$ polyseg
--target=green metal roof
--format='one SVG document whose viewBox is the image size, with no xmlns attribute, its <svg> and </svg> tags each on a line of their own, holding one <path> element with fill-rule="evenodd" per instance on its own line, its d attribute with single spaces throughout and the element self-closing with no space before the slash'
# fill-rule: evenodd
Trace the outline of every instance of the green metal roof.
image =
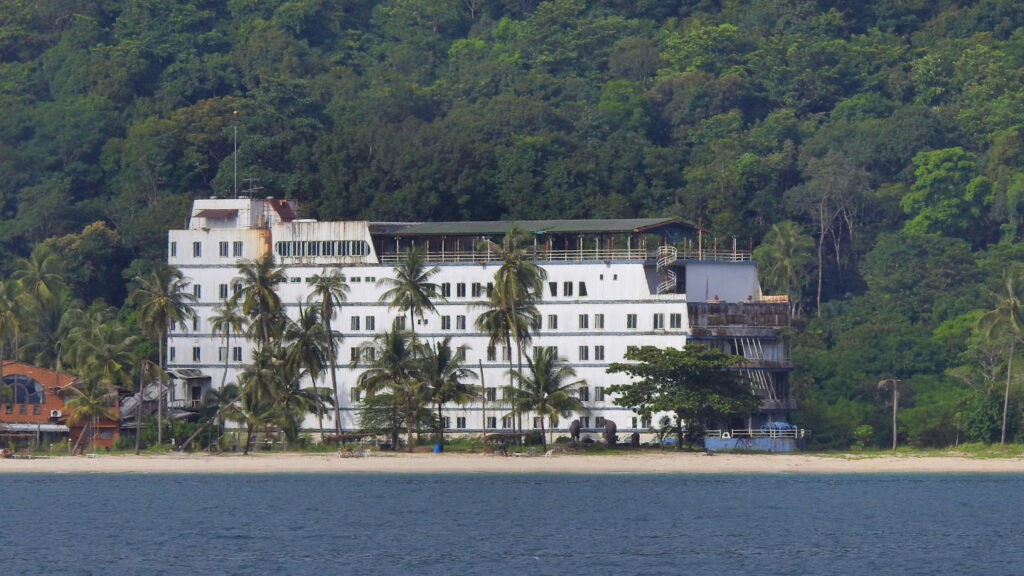
<svg viewBox="0 0 1024 576">
<path fill-rule="evenodd" d="M 432 222 L 416 224 L 390 233 L 395 236 L 405 237 L 418 236 L 492 236 L 505 234 L 514 226 L 527 232 L 538 235 L 553 234 L 601 234 L 655 232 L 677 233 L 687 229 L 692 231 L 693 227 L 673 219 L 659 218 L 640 218 L 634 219 L 551 220 L 488 221 L 446 222 Z"/>
</svg>

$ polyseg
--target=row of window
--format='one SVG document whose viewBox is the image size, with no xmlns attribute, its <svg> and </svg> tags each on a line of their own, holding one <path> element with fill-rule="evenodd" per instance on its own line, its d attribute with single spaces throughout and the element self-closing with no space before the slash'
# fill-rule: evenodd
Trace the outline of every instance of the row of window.
<svg viewBox="0 0 1024 576">
<path fill-rule="evenodd" d="M 221 257 L 233 257 L 237 258 L 243 256 L 244 243 L 241 241 L 235 241 L 231 242 L 225 241 L 218 241 L 218 255 Z M 192 256 L 195 258 L 202 258 L 202 242 L 197 241 L 192 243 Z M 173 241 L 170 244 L 170 257 L 177 257 L 177 242 Z"/>
<path fill-rule="evenodd" d="M 231 361 L 235 363 L 241 363 L 243 359 L 242 347 L 232 347 L 231 352 Z M 192 349 L 192 362 L 202 362 L 202 348 L 195 345 Z M 226 362 L 228 351 L 227 347 L 218 347 L 218 362 Z M 176 347 L 168 347 L 169 362 L 173 362 L 177 361 Z"/>
<path fill-rule="evenodd" d="M 287 257 L 318 256 L 365 256 L 371 254 L 370 245 L 364 240 L 333 240 L 331 241 L 280 241 L 275 243 L 275 251 L 278 256 Z"/>
<path fill-rule="evenodd" d="M 561 282 L 561 295 L 567 297 L 572 297 L 575 291 L 580 296 L 588 296 L 586 283 L 582 281 L 577 282 L 569 281 Z M 481 284 L 483 283 L 469 283 L 470 293 L 472 298 L 480 298 L 484 296 L 490 297 L 493 290 L 493 283 Z M 463 298 L 467 297 L 467 283 L 455 283 L 455 298 Z M 445 298 L 452 298 L 452 283 L 440 283 L 440 295 Z M 559 282 L 548 282 L 550 296 L 554 297 L 559 296 Z"/>
</svg>

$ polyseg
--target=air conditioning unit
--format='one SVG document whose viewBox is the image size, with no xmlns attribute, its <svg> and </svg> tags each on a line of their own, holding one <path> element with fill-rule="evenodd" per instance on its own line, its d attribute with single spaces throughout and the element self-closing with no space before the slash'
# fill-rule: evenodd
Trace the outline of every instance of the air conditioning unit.
<svg viewBox="0 0 1024 576">
<path fill-rule="evenodd" d="M 50 413 L 50 417 L 53 418 L 58 418 L 62 416 L 62 412 L 59 410 L 51 410 Z"/>
</svg>

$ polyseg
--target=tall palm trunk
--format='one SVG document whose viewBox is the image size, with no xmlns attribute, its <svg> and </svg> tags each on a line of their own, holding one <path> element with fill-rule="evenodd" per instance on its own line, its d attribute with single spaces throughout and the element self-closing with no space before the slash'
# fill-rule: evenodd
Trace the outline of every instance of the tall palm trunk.
<svg viewBox="0 0 1024 576">
<path fill-rule="evenodd" d="M 225 342 L 226 346 L 225 361 L 225 365 L 224 370 L 222 376 L 221 389 L 223 389 L 226 383 L 226 377 L 229 369 L 231 358 L 230 335 L 230 326 L 227 326 L 225 330 Z"/>
<path fill-rule="evenodd" d="M 411 390 L 405 393 L 406 408 L 405 406 L 406 414 L 407 452 L 413 452 L 413 433 L 414 423 L 413 425 L 414 415 L 412 412 L 412 395 Z"/>
<path fill-rule="evenodd" d="M 136 407 L 136 423 L 135 446 L 135 454 L 139 456 L 141 449 L 141 426 L 142 406 L 144 394 L 144 380 L 145 380 L 142 369 L 140 369 L 139 376 L 139 398 Z M 145 367 L 145 361 L 142 361 L 142 367 Z"/>
<path fill-rule="evenodd" d="M 1010 386 L 1012 371 L 1012 362 L 1015 351 L 1015 342 L 1016 338 L 1013 334 L 1011 337 L 1010 354 L 1008 359 L 1007 376 L 1006 385 L 1004 395 L 1004 402 L 1002 418 L 1001 437 L 1001 445 L 1005 446 L 1006 438 L 1007 417 L 1008 409 L 1008 403 Z"/>
<path fill-rule="evenodd" d="M 161 368 L 158 380 L 158 393 L 157 397 L 158 409 L 158 417 L 157 444 L 162 446 L 162 431 L 164 380 L 166 369 L 166 361 L 164 352 L 166 335 L 165 329 L 165 336 L 160 340 L 159 349 Z"/>
<path fill-rule="evenodd" d="M 342 430 L 340 419 L 340 402 L 336 374 L 336 347 L 334 343 L 334 337 L 331 325 L 331 318 L 324 314 L 325 327 L 327 331 L 329 354 L 329 366 L 331 377 L 335 408 L 335 429 L 340 441 L 340 437 Z"/>
</svg>

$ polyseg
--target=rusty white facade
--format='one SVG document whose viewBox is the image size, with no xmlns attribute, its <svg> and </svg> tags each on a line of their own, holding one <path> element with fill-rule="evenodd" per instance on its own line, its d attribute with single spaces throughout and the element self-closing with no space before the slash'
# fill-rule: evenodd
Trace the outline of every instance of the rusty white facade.
<svg viewBox="0 0 1024 576">
<path fill-rule="evenodd" d="M 240 198 L 196 200 L 186 229 L 169 231 L 168 263 L 179 268 L 191 284 L 197 315 L 190 325 L 175 327 L 168 339 L 169 368 L 176 377 L 170 400 L 172 407 L 196 407 L 208 387 L 234 381 L 252 354 L 252 343 L 233 334 L 229 349 L 222 334 L 213 334 L 209 320 L 216 306 L 236 290 L 237 262 L 272 251 L 289 278 L 277 290 L 293 319 L 308 296 L 311 276 L 336 268 L 346 280 L 350 293 L 331 326 L 342 334 L 337 360 L 342 429 L 358 428 L 356 380 L 362 365 L 350 366 L 357 349 L 404 314 L 380 301 L 380 279 L 390 276 L 401 251 L 414 245 L 426 250 L 444 299 L 414 327 L 417 337 L 431 341 L 451 336 L 453 346 L 468 345 L 466 366 L 475 370 L 482 366 L 487 402 L 446 408 L 447 431 L 454 434 L 513 430 L 514 424 L 502 402 L 501 387 L 508 384 L 508 359 L 515 351 L 489 345 L 489 337 L 473 328 L 500 263 L 479 241 L 486 236 L 500 243 L 508 222 L 423 223 L 323 222 L 299 218 L 294 201 Z M 532 346 L 552 346 L 587 384 L 579 393 L 588 411 L 560 420 L 555 433 L 564 433 L 571 419 L 580 418 L 585 433 L 597 437 L 606 419 L 616 422 L 620 438 L 636 430 L 645 434 L 652 423 L 629 409 L 615 406 L 606 390 L 611 384 L 626 383 L 626 376 L 606 374 L 608 364 L 622 360 L 628 346 L 684 347 L 691 339 L 747 358 L 741 369 L 762 402 L 762 411 L 732 423 L 734 428 L 756 429 L 765 422 L 783 421 L 796 407 L 788 395 L 789 358 L 779 329 L 788 323 L 788 303 L 761 295 L 756 263 L 734 246 L 716 246 L 692 227 L 667 219 L 537 221 L 516 223 L 535 238 L 536 261 L 547 273 L 543 297 L 537 305 L 542 321 L 533 334 Z M 333 414 L 325 414 L 323 433 L 334 431 Z M 305 423 L 308 433 L 318 434 L 316 419 L 310 416 Z M 540 428 L 534 415 L 526 415 L 523 428 Z"/>
</svg>

